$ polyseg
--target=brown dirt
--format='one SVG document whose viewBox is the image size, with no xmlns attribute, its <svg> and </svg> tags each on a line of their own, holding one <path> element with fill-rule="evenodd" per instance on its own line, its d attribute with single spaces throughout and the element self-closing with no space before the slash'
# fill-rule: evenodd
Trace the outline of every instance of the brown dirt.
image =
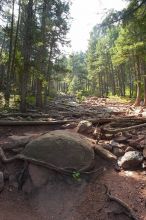
<svg viewBox="0 0 146 220">
<path fill-rule="evenodd" d="M 105 171 L 100 172 L 88 177 L 82 177 L 81 183 L 74 180 L 73 182 L 68 178 L 59 176 L 42 189 L 35 192 L 28 196 L 18 190 L 13 186 L 9 186 L 6 180 L 6 187 L 0 194 L 0 220 L 52 220 L 127 220 L 131 219 L 124 213 L 122 208 L 115 202 L 109 201 L 107 197 L 105 185 L 111 190 L 111 194 L 121 199 L 131 207 L 138 220 L 146 220 L 146 177 L 144 172 L 136 171 L 123 171 L 119 173 L 115 171 L 112 165 L 98 157 L 96 159 L 96 167 L 104 167 Z M 49 128 L 48 126 L 32 127 L 28 126 L 22 127 L 6 127 L 0 128 L 1 133 L 0 136 L 1 145 L 8 135 L 21 135 L 25 133 L 42 133 L 54 129 L 58 129 L 58 127 Z M 22 166 L 22 162 L 16 161 L 15 163 L 5 166 L 1 163 L 1 170 L 6 170 L 10 174 L 16 173 Z"/>
</svg>

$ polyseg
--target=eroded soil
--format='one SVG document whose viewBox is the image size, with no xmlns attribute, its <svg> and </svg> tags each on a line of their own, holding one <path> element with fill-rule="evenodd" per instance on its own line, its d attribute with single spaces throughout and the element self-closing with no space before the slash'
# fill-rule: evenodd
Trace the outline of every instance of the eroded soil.
<svg viewBox="0 0 146 220">
<path fill-rule="evenodd" d="M 131 208 L 134 215 L 138 220 L 146 220 L 146 177 L 145 172 L 143 169 L 135 171 L 125 171 L 117 172 L 112 164 L 98 156 L 96 156 L 96 167 L 100 171 L 89 176 L 81 176 L 81 181 L 74 180 L 58 174 L 56 174 L 56 178 L 51 181 L 41 189 L 30 194 L 25 194 L 20 190 L 18 190 L 18 185 L 12 181 L 10 185 L 6 175 L 12 176 L 21 170 L 24 164 L 22 161 L 17 161 L 6 165 L 2 163 L 0 165 L 1 170 L 5 173 L 5 185 L 4 189 L 0 194 L 0 219 L 3 220 L 48 220 L 119 220 L 130 220 L 123 207 L 114 201 L 109 201 L 107 194 L 107 187 L 113 196 L 122 200 Z M 62 129 L 61 126 L 4 126 L 0 128 L 0 144 L 2 145 L 7 142 L 7 137 L 11 135 L 23 135 L 27 133 L 40 134 L 55 129 Z M 110 111 L 108 111 L 108 118 L 111 113 L 111 103 L 110 105 Z M 7 151 L 7 155 L 12 155 L 12 152 Z M 123 109 L 123 104 L 121 112 L 125 111 L 126 105 Z M 118 105 L 117 112 L 120 112 Z M 117 113 L 121 115 L 125 113 Z M 95 114 L 93 114 L 94 118 Z"/>
</svg>

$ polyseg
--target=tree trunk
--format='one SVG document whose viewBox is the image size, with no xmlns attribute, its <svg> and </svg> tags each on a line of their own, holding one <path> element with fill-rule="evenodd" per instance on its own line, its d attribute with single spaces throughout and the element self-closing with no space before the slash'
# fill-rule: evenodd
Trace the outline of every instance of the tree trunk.
<svg viewBox="0 0 146 220">
<path fill-rule="evenodd" d="M 116 88 L 115 81 L 115 77 L 112 61 L 110 66 L 111 68 L 109 69 L 111 69 L 110 73 L 111 71 L 110 77 L 111 85 L 112 95 L 115 96 L 116 94 Z"/>
<path fill-rule="evenodd" d="M 14 29 L 13 31 L 14 23 L 14 10 L 15 0 L 13 0 L 12 3 L 12 9 L 11 24 L 10 40 L 9 49 L 9 54 L 8 65 L 7 72 L 6 87 L 4 92 L 5 102 L 5 107 L 9 107 L 10 92 L 11 88 L 11 75 L 12 65 L 12 61 L 13 45 L 13 35 Z"/>
<path fill-rule="evenodd" d="M 135 66 L 137 75 L 137 94 L 136 99 L 134 104 L 135 106 L 139 106 L 141 101 L 141 81 L 140 66 L 139 57 L 136 57 L 136 62 Z"/>
<path fill-rule="evenodd" d="M 42 81 L 43 80 L 37 79 L 36 83 L 37 87 L 36 92 L 37 90 L 36 95 L 36 107 L 40 108 L 41 110 L 42 106 Z"/>
<path fill-rule="evenodd" d="M 23 53 L 24 59 L 23 70 L 20 83 L 20 95 L 21 99 L 20 104 L 20 111 L 22 112 L 26 112 L 27 106 L 26 100 L 27 94 L 28 81 L 30 68 L 30 61 L 32 45 L 32 30 L 33 12 L 33 0 L 29 0 L 28 4 L 25 6 L 26 12 L 26 16 L 24 28 L 24 32 L 23 47 Z"/>
<path fill-rule="evenodd" d="M 19 6 L 18 19 L 17 23 L 16 32 L 14 46 L 14 50 L 12 60 L 12 69 L 11 67 L 12 71 L 12 75 L 11 73 L 12 77 L 13 81 L 14 80 L 15 74 L 15 65 L 14 67 L 15 63 L 16 51 L 17 47 L 18 35 L 20 23 L 20 12 L 21 6 L 20 8 L 21 2 L 21 0 L 19 0 Z"/>
<path fill-rule="evenodd" d="M 144 106 L 146 106 L 146 74 L 144 77 Z"/>
</svg>

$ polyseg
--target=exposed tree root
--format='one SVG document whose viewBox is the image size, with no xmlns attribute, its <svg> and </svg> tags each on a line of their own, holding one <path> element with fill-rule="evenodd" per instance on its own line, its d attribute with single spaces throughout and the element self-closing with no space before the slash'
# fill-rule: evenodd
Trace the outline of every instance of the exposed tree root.
<svg viewBox="0 0 146 220">
<path fill-rule="evenodd" d="M 127 127 L 114 129 L 110 127 L 112 126 L 112 124 L 107 126 L 105 126 L 100 130 L 105 133 L 113 134 L 121 132 L 128 131 L 139 128 L 144 127 L 146 127 L 146 123 L 142 123 L 142 124 L 135 125 Z"/>
<path fill-rule="evenodd" d="M 127 203 L 126 203 L 117 197 L 116 197 L 112 195 L 111 194 L 111 193 L 106 185 L 104 185 L 106 189 L 106 195 L 107 195 L 109 200 L 114 201 L 121 205 L 125 210 L 124 214 L 128 215 L 132 220 L 138 220 L 135 215 L 134 215 L 132 210 Z"/>
<path fill-rule="evenodd" d="M 5 154 L 2 148 L 0 146 L 0 159 L 5 163 L 10 163 L 16 160 L 22 160 L 30 162 L 37 165 L 45 167 L 49 169 L 53 170 L 62 174 L 68 175 L 72 175 L 74 171 L 75 172 L 78 172 L 82 174 L 86 174 L 99 173 L 99 175 L 101 170 L 104 171 L 104 168 L 100 168 L 95 170 L 87 171 L 89 170 L 89 166 L 86 168 L 85 166 L 83 169 L 77 170 L 73 168 L 65 168 L 57 167 L 54 165 L 50 163 L 45 163 L 47 162 L 37 160 L 33 158 L 26 157 L 26 156 L 22 154 L 18 154 L 10 158 L 6 158 Z"/>
<path fill-rule="evenodd" d="M 110 161 L 115 162 L 117 161 L 117 157 L 109 151 L 103 148 L 102 145 L 95 145 L 94 147 L 95 153 L 96 153 L 105 159 Z"/>
</svg>

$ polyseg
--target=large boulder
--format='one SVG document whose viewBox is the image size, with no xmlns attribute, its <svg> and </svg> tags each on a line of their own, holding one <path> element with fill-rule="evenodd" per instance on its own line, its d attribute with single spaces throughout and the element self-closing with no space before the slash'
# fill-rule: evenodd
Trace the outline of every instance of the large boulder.
<svg viewBox="0 0 146 220">
<path fill-rule="evenodd" d="M 80 171 L 84 171 L 90 169 L 93 164 L 94 158 L 94 151 L 91 147 L 90 144 L 84 136 L 67 131 L 57 130 L 56 131 L 52 131 L 43 135 L 42 135 L 34 140 L 27 144 L 24 150 L 21 154 L 27 159 L 28 157 L 28 160 L 34 159 L 41 162 L 52 165 L 59 168 L 75 170 Z"/>
<path fill-rule="evenodd" d="M 142 163 L 143 159 L 143 157 L 141 153 L 137 151 L 128 151 L 130 152 L 126 152 L 123 157 L 121 157 L 118 161 L 118 165 L 124 169 L 132 169 L 137 167 Z"/>
</svg>

